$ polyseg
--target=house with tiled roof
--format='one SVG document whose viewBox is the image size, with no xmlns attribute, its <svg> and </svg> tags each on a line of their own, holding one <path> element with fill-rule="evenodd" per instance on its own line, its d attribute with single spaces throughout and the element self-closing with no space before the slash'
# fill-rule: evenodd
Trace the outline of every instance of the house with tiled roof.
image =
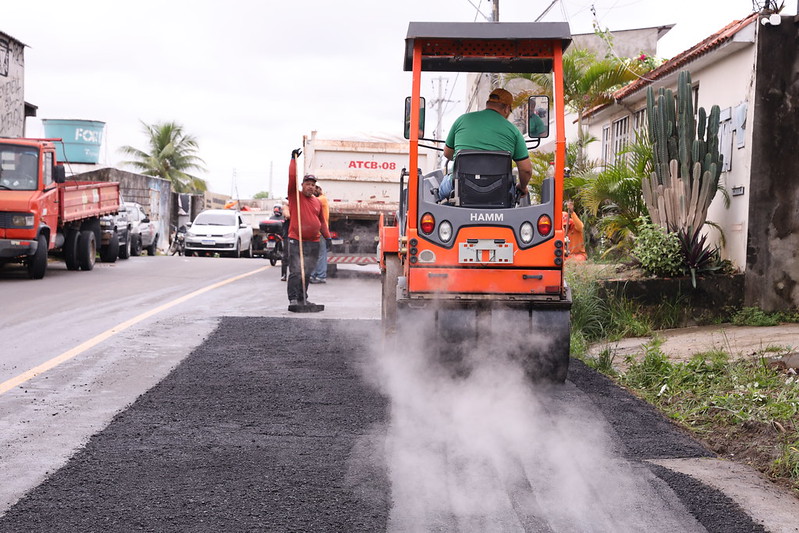
<svg viewBox="0 0 799 533">
<path fill-rule="evenodd" d="M 691 74 L 694 108 L 719 106 L 721 110 L 720 146 L 724 159 L 720 183 L 729 195 L 717 194 L 708 212 L 708 224 L 704 229 L 711 241 L 719 246 L 723 258 L 728 259 L 744 273 L 744 303 L 768 310 L 799 308 L 799 157 L 797 153 L 799 129 L 799 55 L 796 44 L 799 37 L 799 22 L 795 16 L 781 16 L 768 13 L 753 13 L 748 16 L 732 22 L 694 46 L 674 57 L 640 79 L 615 92 L 612 103 L 593 110 L 586 117 L 589 133 L 600 141 L 588 145 L 587 156 L 605 165 L 613 162 L 624 145 L 634 138 L 635 131 L 646 127 L 646 93 L 650 86 L 656 92 L 661 86 L 675 90 L 679 71 L 687 70 Z"/>
</svg>

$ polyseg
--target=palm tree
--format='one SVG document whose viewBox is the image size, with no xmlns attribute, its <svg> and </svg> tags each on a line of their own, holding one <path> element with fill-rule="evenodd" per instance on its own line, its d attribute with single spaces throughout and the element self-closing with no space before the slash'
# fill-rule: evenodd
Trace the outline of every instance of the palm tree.
<svg viewBox="0 0 799 533">
<path fill-rule="evenodd" d="M 185 133 L 182 126 L 174 122 L 158 123 L 151 125 L 141 122 L 148 137 L 149 150 L 145 151 L 129 146 L 120 147 L 120 151 L 126 155 L 131 156 L 132 160 L 122 162 L 139 170 L 144 175 L 160 177 L 169 180 L 176 192 L 203 192 L 207 190 L 207 181 L 188 173 L 195 170 L 205 171 L 204 161 L 197 156 L 198 144 L 194 137 Z"/>
<path fill-rule="evenodd" d="M 591 170 L 573 174 L 564 185 L 576 192 L 577 199 L 591 220 L 595 221 L 598 232 L 612 244 L 607 251 L 622 253 L 632 247 L 632 236 L 638 232 L 639 219 L 647 213 L 641 190 L 642 178 L 649 175 L 652 170 L 652 146 L 645 132 L 636 132 L 635 140 L 627 145 L 622 152 L 627 157 L 621 157 L 598 173 Z"/>
<path fill-rule="evenodd" d="M 584 132 L 583 123 L 585 113 L 595 107 L 611 103 L 613 91 L 634 80 L 650 69 L 640 61 L 622 59 L 615 57 L 599 59 L 591 50 L 576 48 L 571 50 L 563 56 L 564 93 L 564 101 L 567 108 L 577 114 L 578 132 Z M 541 88 L 544 93 L 551 95 L 553 79 L 550 74 L 532 74 L 507 74 L 506 79 L 517 78 L 528 79 Z M 581 133 L 578 137 L 578 152 L 576 166 L 581 167 L 585 166 L 583 159 L 583 147 L 581 143 L 584 137 Z"/>
</svg>

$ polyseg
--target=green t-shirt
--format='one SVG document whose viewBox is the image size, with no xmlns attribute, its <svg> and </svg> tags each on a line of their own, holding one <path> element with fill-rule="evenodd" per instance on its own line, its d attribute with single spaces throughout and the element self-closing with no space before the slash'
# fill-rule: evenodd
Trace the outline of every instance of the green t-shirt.
<svg viewBox="0 0 799 533">
<path fill-rule="evenodd" d="M 529 157 L 529 153 L 522 135 L 518 128 L 496 111 L 489 109 L 463 114 L 453 123 L 446 140 L 446 146 L 453 149 L 456 155 L 461 150 L 501 150 L 510 152 L 514 161 L 520 161 Z"/>
<path fill-rule="evenodd" d="M 547 128 L 542 119 L 537 115 L 533 115 L 531 118 L 531 128 L 529 132 L 529 136 L 533 137 L 542 135 L 546 132 Z"/>
</svg>

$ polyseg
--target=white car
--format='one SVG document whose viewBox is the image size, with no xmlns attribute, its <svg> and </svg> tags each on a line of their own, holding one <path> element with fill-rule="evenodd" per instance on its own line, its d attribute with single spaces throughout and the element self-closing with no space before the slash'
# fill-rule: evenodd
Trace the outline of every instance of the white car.
<svg viewBox="0 0 799 533">
<path fill-rule="evenodd" d="M 239 212 L 225 209 L 212 209 L 201 212 L 189 226 L 185 239 L 185 255 L 212 255 L 216 253 L 233 257 L 252 257 L 252 246 L 253 230 L 251 226 L 245 224 Z"/>
</svg>

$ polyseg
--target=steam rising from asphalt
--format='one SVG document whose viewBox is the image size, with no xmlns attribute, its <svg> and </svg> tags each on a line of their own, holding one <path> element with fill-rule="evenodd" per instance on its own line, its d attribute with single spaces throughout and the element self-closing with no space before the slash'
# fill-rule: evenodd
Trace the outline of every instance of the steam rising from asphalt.
<svg viewBox="0 0 799 533">
<path fill-rule="evenodd" d="M 455 365 L 440 361 L 431 347 L 434 343 L 429 318 L 402 332 L 396 349 L 385 346 L 375 356 L 370 376 L 390 399 L 389 425 L 371 437 L 385 440 L 372 446 L 389 478 L 391 503 L 388 531 L 457 531 L 461 532 L 512 531 L 651 531 L 651 524 L 673 524 L 673 514 L 686 514 L 678 502 L 655 504 L 652 476 L 646 468 L 627 463 L 616 454 L 606 426 L 573 386 L 533 386 L 518 364 L 510 361 L 502 347 L 536 341 L 529 338 L 511 339 L 505 331 L 502 336 L 468 345 L 459 353 L 464 357 Z"/>
</svg>

